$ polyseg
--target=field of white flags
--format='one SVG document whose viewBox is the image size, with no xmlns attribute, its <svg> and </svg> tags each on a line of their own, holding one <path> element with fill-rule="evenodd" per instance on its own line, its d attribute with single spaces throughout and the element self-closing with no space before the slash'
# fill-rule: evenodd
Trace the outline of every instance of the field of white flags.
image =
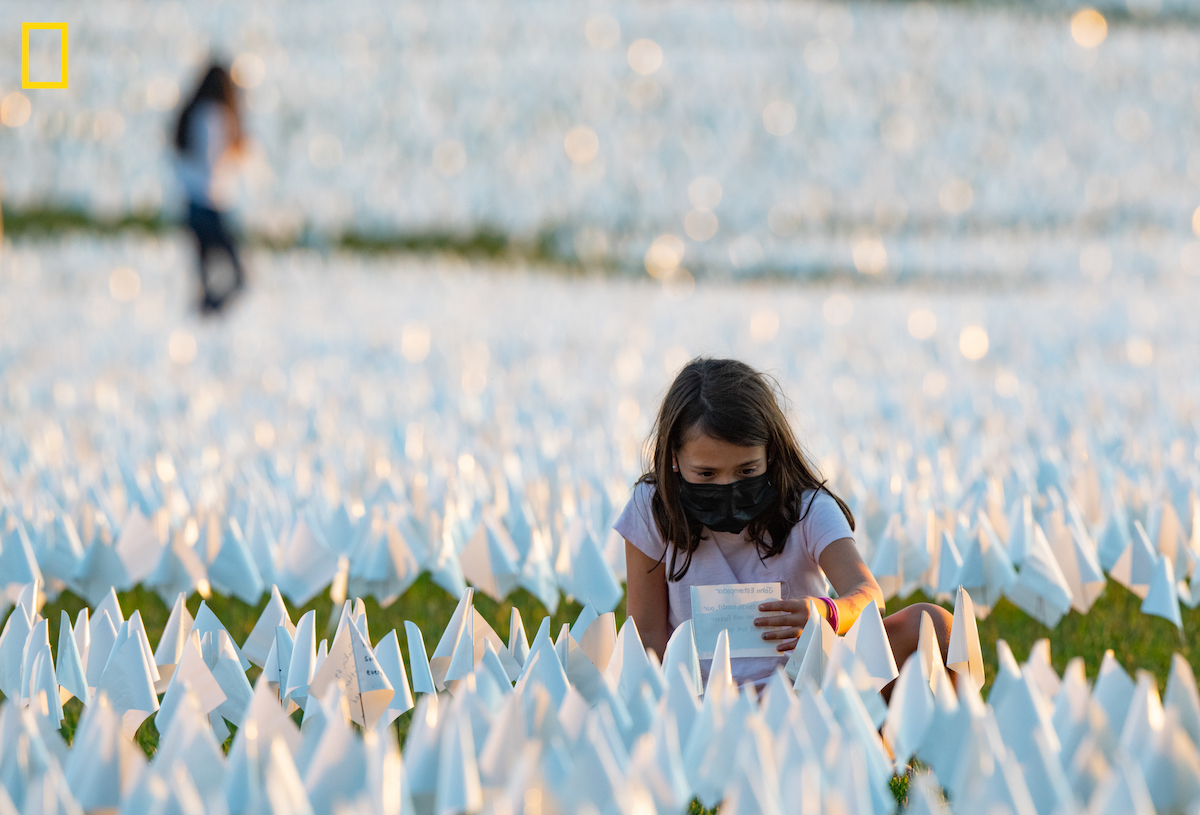
<svg viewBox="0 0 1200 815">
<path fill-rule="evenodd" d="M 467 588 L 430 657 L 413 622 L 405 622 L 409 662 L 406 670 L 395 629 L 373 642 L 364 606 L 346 600 L 333 639 L 317 644 L 312 610 L 293 623 L 277 591 L 240 648 L 206 604 L 190 616 L 181 594 L 153 651 L 138 610 L 125 619 L 114 592 L 73 621 L 62 611 L 54 659 L 37 583 L 28 585 L 0 637 L 0 677 L 7 700 L 0 709 L 0 812 L 357 813 L 681 813 L 696 799 L 725 813 L 892 813 L 898 808 L 891 781 L 915 756 L 921 769 L 908 780 L 908 813 L 1192 813 L 1200 803 L 1200 701 L 1192 669 L 1176 654 L 1163 698 L 1152 675 L 1142 670 L 1134 681 L 1109 653 L 1091 684 L 1078 657 L 1058 676 L 1043 639 L 1019 665 L 1003 640 L 998 643 L 1000 667 L 984 703 L 978 637 L 967 591 L 958 590 L 947 673 L 929 615 L 923 618 L 919 650 L 897 671 L 878 609 L 873 601 L 843 638 L 814 613 L 785 668 L 780 667 L 761 692 L 732 683 L 726 631 L 703 679 L 690 619 L 675 630 L 661 663 L 642 644 L 632 618 L 617 629 L 614 615 L 586 606 L 574 624 L 552 633 L 546 617 L 530 641 L 519 613 L 513 613 L 506 643 L 474 608 Z M 85 706 L 69 748 L 59 733 L 63 700 L 75 697 Z M 130 738 L 150 715 L 161 740 L 149 762 Z M 402 752 L 389 724 L 414 707 Z M 878 693 L 895 678 L 889 706 Z M 245 673 L 253 665 L 261 669 L 253 686 Z M 237 729 L 226 755 L 219 747 Z"/>
<path fill-rule="evenodd" d="M 321 2 L 43 2 L 38 14 L 71 23 L 71 82 L 68 91 L 22 92 L 17 59 L 0 63 L 0 154 L 6 210 L 73 207 L 100 218 L 179 212 L 167 144 L 173 118 L 211 52 L 227 57 L 245 94 L 248 131 L 256 143 L 236 199 L 247 226 L 276 240 L 327 241 L 350 231 L 367 237 L 494 234 L 588 264 L 641 268 L 647 249 L 662 234 L 678 238 L 683 269 L 698 275 L 821 275 L 833 268 L 884 277 L 1100 278 L 1116 270 L 1155 276 L 1200 270 L 1200 245 L 1190 227 L 1200 166 L 1194 134 L 1200 122 L 1200 21 L 1190 0 L 1108 0 L 1078 19 L 1074 3 L 770 2 L 764 0 L 568 3 L 529 0 L 507 3 L 345 0 L 333 16 Z M 26 8 L 13 2 L 0 7 L 0 51 L 16 54 Z M 33 38 L 33 71 L 56 71 L 59 52 Z M 659 253 L 660 274 L 674 271 Z"/>
<path fill-rule="evenodd" d="M 0 639 L 0 789 L 0 812 L 611 812 L 683 812 L 694 798 L 723 812 L 894 812 L 894 774 L 907 783 L 907 812 L 1055 812 L 1194 812 L 1200 804 L 1200 709 L 1183 629 L 1198 592 L 1196 380 L 1189 374 L 1200 343 L 1191 278 L 986 290 L 779 284 L 742 286 L 563 275 L 539 268 L 470 266 L 456 259 L 252 253 L 252 289 L 217 321 L 187 315 L 191 269 L 174 239 L 7 244 L 1 257 L 0 578 L 8 615 Z M 660 666 L 623 615 L 623 542 L 608 530 L 640 471 L 641 445 L 670 377 L 693 355 L 737 356 L 778 378 L 800 437 L 858 520 L 856 539 L 889 599 L 920 593 L 955 606 L 948 681 L 932 633 L 899 671 L 874 605 L 844 638 L 813 621 L 783 671 L 759 693 L 729 686 L 726 649 L 701 663 L 688 625 L 679 628 Z M 1050 653 L 1066 626 L 1107 636 L 1095 653 Z M 1033 627 L 1045 633 L 1021 664 L 1004 641 Z M 1164 628 L 1169 632 L 1158 678 L 1137 662 Z M 249 623 L 215 614 L 229 596 L 258 609 Z M 475 612 L 517 595 L 536 597 L 532 611 Z M 392 632 L 367 624 L 365 599 L 388 611 Z M 422 582 L 446 599 L 440 607 L 412 599 Z M 149 760 L 141 750 L 148 725 L 159 735 Z M 978 635 L 1004 609 L 1006 629 Z M 1133 596 L 1125 618 L 1104 605 Z M 408 721 L 400 750 L 393 722 Z"/>
<path fill-rule="evenodd" d="M 856 540 L 888 598 L 915 592 L 951 600 L 959 585 L 969 589 L 981 618 L 1003 597 L 1051 629 L 1071 610 L 1085 615 L 1110 582 L 1142 597 L 1141 610 L 1182 627 L 1181 608 L 1199 602 L 1197 382 L 1189 373 L 1200 335 L 1190 316 L 1191 281 L 1147 288 L 1141 283 L 974 293 L 794 286 L 665 288 L 651 281 L 558 277 L 531 269 L 472 269 L 447 260 L 374 260 L 300 252 L 256 257 L 254 291 L 226 320 L 207 324 L 183 316 L 189 271 L 172 240 L 107 244 L 72 238 L 56 248 L 19 247 L 1 257 L 4 391 L 0 407 L 0 494 L 4 515 L 0 570 L 9 604 L 22 584 L 41 581 L 52 600 L 65 588 L 94 605 L 109 593 L 143 586 L 170 603 L 179 594 L 214 591 L 254 604 L 272 584 L 298 608 L 324 591 L 393 603 L 423 573 L 456 598 L 469 584 L 496 601 L 524 588 L 553 613 L 562 594 L 608 613 L 622 601 L 624 541 L 609 528 L 641 470 L 643 441 L 667 383 L 695 355 L 735 356 L 775 375 L 789 400 L 799 435 L 858 520 Z"/>
</svg>

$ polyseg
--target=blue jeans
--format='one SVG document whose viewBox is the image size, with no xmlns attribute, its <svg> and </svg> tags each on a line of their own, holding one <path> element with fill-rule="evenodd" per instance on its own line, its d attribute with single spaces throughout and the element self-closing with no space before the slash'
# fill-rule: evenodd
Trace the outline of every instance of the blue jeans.
<svg viewBox="0 0 1200 815">
<path fill-rule="evenodd" d="M 230 294 L 244 286 L 244 274 L 235 240 L 226 228 L 221 212 L 193 202 L 189 202 L 188 225 L 195 235 L 197 243 L 199 272 L 204 291 L 202 307 L 211 310 L 218 310 Z M 236 279 L 232 288 L 216 292 L 210 273 L 210 264 L 216 251 L 222 251 L 228 254 Z"/>
</svg>

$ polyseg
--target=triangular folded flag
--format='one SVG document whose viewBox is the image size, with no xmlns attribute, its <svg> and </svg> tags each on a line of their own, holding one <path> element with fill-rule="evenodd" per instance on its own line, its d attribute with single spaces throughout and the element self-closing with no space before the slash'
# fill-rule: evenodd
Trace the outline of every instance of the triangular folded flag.
<svg viewBox="0 0 1200 815">
<path fill-rule="evenodd" d="M 210 585 L 207 579 L 207 568 L 186 538 L 186 531 L 181 528 L 175 531 L 171 540 L 162 548 L 162 553 L 153 571 L 140 581 L 143 586 L 151 588 L 166 602 L 171 602 L 176 595 L 182 593 L 186 595 L 195 590 L 206 597 L 211 594 Z"/>
<path fill-rule="evenodd" d="M 83 606 L 76 617 L 72 632 L 81 660 L 86 670 L 91 638 L 90 625 L 87 605 Z"/>
<path fill-rule="evenodd" d="M 977 690 L 984 686 L 984 671 L 977 625 L 971 600 L 967 591 L 959 587 L 956 599 L 950 638 L 947 655 L 947 668 L 970 678 Z"/>
<path fill-rule="evenodd" d="M 1154 575 L 1154 568 L 1159 557 L 1148 537 L 1144 528 L 1139 520 L 1133 520 L 1134 532 L 1131 536 L 1130 542 L 1109 572 L 1110 577 L 1127 588 L 1135 594 L 1144 599 L 1149 589 L 1149 585 Z"/>
<path fill-rule="evenodd" d="M 682 670 L 687 677 L 692 689 L 698 695 L 702 686 L 698 652 L 695 642 L 691 618 L 681 622 L 672 633 L 666 647 L 665 657 L 663 661 L 663 674 L 669 680 Z"/>
<path fill-rule="evenodd" d="M 251 665 L 229 635 L 224 626 L 203 600 L 193 620 L 193 629 L 199 633 L 203 642 L 205 635 L 224 633 L 229 640 L 230 644 L 243 672 L 248 671 Z"/>
<path fill-rule="evenodd" d="M 302 740 L 300 731 L 291 717 L 285 714 L 279 704 L 277 695 L 270 687 L 270 679 L 264 674 L 259 677 L 254 687 L 253 695 L 247 708 L 239 734 L 243 731 L 253 728 L 262 742 L 267 743 L 277 738 L 281 739 L 287 746 L 289 751 L 294 754 L 300 751 Z M 231 747 L 231 755 L 238 746 L 236 737 L 235 742 Z"/>
<path fill-rule="evenodd" d="M 1091 696 L 1102 708 L 1107 718 L 1113 737 L 1119 736 L 1123 729 L 1127 713 L 1135 691 L 1134 683 L 1122 666 L 1116 660 L 1112 650 L 1108 649 L 1104 653 Z"/>
<path fill-rule="evenodd" d="M 127 584 L 123 588 L 139 584 L 152 573 L 159 562 L 166 547 L 139 508 L 134 507 L 123 523 L 114 548 L 124 567 L 127 578 Z"/>
<path fill-rule="evenodd" d="M 22 650 L 21 669 L 19 684 L 19 694 L 14 700 L 24 703 L 28 700 L 34 671 L 34 661 L 42 651 L 50 652 L 48 620 L 40 617 L 28 636 Z"/>
<path fill-rule="evenodd" d="M 330 584 L 338 567 L 338 554 L 325 543 L 314 529 L 309 512 L 301 513 L 279 553 L 278 566 L 274 579 L 282 593 L 287 595 L 295 606 L 302 607 Z"/>
<path fill-rule="evenodd" d="M 514 693 L 527 697 L 532 696 L 536 688 L 541 688 L 548 694 L 550 703 L 556 710 L 560 708 L 570 688 L 570 683 L 566 673 L 554 652 L 553 646 L 539 648 L 535 637 L 535 644 L 523 667 L 522 673 L 514 688 Z"/>
<path fill-rule="evenodd" d="M 1007 552 L 1010 560 L 1015 567 L 1019 568 L 1023 566 L 1032 539 L 1033 529 L 1032 499 L 1030 495 L 1025 494 L 1013 504 L 1008 520 L 1009 534 L 1006 543 Z"/>
<path fill-rule="evenodd" d="M 959 586 L 957 581 L 961 571 L 962 560 L 949 529 L 942 531 L 940 552 L 938 562 L 938 574 L 936 590 L 937 595 L 953 595 Z"/>
<path fill-rule="evenodd" d="M 807 603 L 808 618 L 800 637 L 791 651 L 785 667 L 786 674 L 794 681 L 793 689 L 799 689 L 798 679 L 813 639 L 818 640 L 818 649 L 820 653 L 818 664 L 808 665 L 808 672 L 814 683 L 819 686 L 825 670 L 826 659 L 832 650 L 833 642 L 837 636 L 814 600 L 810 598 Z"/>
<path fill-rule="evenodd" d="M 310 687 L 310 695 L 323 696 L 327 688 L 336 683 L 344 689 L 352 721 L 367 729 L 373 729 L 394 695 L 394 690 L 375 660 L 374 653 L 357 626 L 352 623 L 345 626 L 334 640 L 326 659 L 314 675 Z"/>
<path fill-rule="evenodd" d="M 10 614 L 0 635 L 0 693 L 7 698 L 19 701 L 22 697 L 22 667 L 24 646 L 32 630 L 30 622 L 23 607 L 18 604 Z"/>
<path fill-rule="evenodd" d="M 1051 663 L 1049 640 L 1044 638 L 1038 640 L 1033 644 L 1028 657 L 1021 670 L 1022 674 L 1028 677 L 1041 694 L 1044 699 L 1051 700 L 1056 697 L 1061 688 L 1062 682 Z"/>
<path fill-rule="evenodd" d="M 435 804 L 434 815 L 453 815 L 479 812 L 483 807 L 483 796 L 469 718 L 462 709 L 457 715 L 453 712 L 448 713 L 447 720 L 442 728 L 439 748 Z"/>
<path fill-rule="evenodd" d="M 106 693 L 114 712 L 120 717 L 122 730 L 128 738 L 132 738 L 142 722 L 159 708 L 158 698 L 155 692 L 156 668 L 148 656 L 149 650 L 148 642 L 144 648 L 139 636 L 141 632 L 136 629 L 132 631 L 130 621 L 125 621 L 121 626 L 96 688 L 96 693 Z"/>
<path fill-rule="evenodd" d="M 718 699 L 728 693 L 736 692 L 737 687 L 732 678 L 729 644 L 728 630 L 723 629 L 718 636 L 705 688 L 705 697 L 713 696 Z"/>
<path fill-rule="evenodd" d="M 394 690 L 394 695 L 380 721 L 381 727 L 389 724 L 402 714 L 413 708 L 414 702 L 407 675 L 404 668 L 396 630 L 392 630 L 375 646 L 375 659 Z"/>
<path fill-rule="evenodd" d="M 106 695 L 102 694 L 83 713 L 75 733 L 73 747 L 63 768 L 77 807 L 90 812 L 100 810 L 116 811 L 121 806 L 123 795 L 129 791 L 145 767 L 145 758 L 123 730 L 120 714 L 111 707 Z"/>
<path fill-rule="evenodd" d="M 1062 521 L 1061 511 L 1055 511 L 1048 518 L 1049 524 L 1046 534 L 1047 540 L 1066 580 L 1072 597 L 1072 608 L 1082 614 L 1087 613 L 1106 586 L 1106 579 L 1100 569 L 1096 554 L 1085 534 L 1074 522 L 1068 525 Z"/>
<path fill-rule="evenodd" d="M 900 543 L 898 538 L 904 535 L 903 524 L 899 513 L 894 513 L 889 519 L 870 563 L 870 569 L 883 593 L 885 602 L 898 594 L 904 583 L 903 565 L 900 556 Z"/>
<path fill-rule="evenodd" d="M 587 656 L 599 671 L 605 671 L 615 646 L 617 635 L 614 612 L 608 612 L 597 615 L 594 609 L 589 604 L 581 613 L 580 617 L 571 628 L 571 635 L 579 644 Z M 585 620 L 583 616 L 591 608 L 591 620 Z M 587 625 L 580 627 L 580 621 L 586 621 Z"/>
<path fill-rule="evenodd" d="M 1182 621 L 1179 601 L 1176 589 L 1173 565 L 1170 558 L 1162 556 L 1158 560 L 1147 592 L 1140 608 L 1142 613 L 1161 617 L 1171 622 L 1182 633 Z"/>
<path fill-rule="evenodd" d="M 470 634 L 474 619 L 472 602 L 474 589 L 466 588 L 461 594 L 458 604 L 438 643 L 429 659 L 429 667 L 438 690 L 444 690 L 449 669 L 459 651 L 459 644 L 466 636 L 467 642 L 463 650 L 465 656 L 460 657 L 456 666 L 458 673 L 452 679 L 461 678 L 473 668 L 474 644 Z M 470 661 L 464 665 L 464 660 Z"/>
<path fill-rule="evenodd" d="M 413 692 L 428 694 L 437 694 L 437 688 L 430 667 L 428 657 L 421 632 L 417 625 L 411 621 L 405 621 L 405 625 Z"/>
<path fill-rule="evenodd" d="M 510 627 L 508 649 L 515 661 L 522 666 L 529 652 L 529 646 L 527 637 L 519 610 L 514 606 L 511 611 L 510 618 Z"/>
<path fill-rule="evenodd" d="M 234 641 L 223 628 L 218 631 L 200 634 L 201 652 L 207 665 L 226 696 L 226 700 L 213 711 L 216 715 L 235 726 L 240 727 L 247 707 L 254 693 L 239 659 Z M 213 721 L 214 729 L 219 732 L 225 729 L 221 722 Z M 202 614 L 197 613 L 197 624 Z"/>
<path fill-rule="evenodd" d="M 181 592 L 177 596 L 173 607 L 154 654 L 154 661 L 159 671 L 160 679 L 156 686 L 156 692 L 164 692 L 183 651 L 184 645 L 192 628 L 193 620 L 185 605 L 185 595 Z"/>
<path fill-rule="evenodd" d="M 82 659 L 73 633 L 69 615 L 64 608 L 61 612 L 58 642 L 58 661 L 56 667 L 56 681 L 62 688 L 62 702 L 68 701 L 73 695 L 85 705 L 91 704 L 91 696 Z"/>
<path fill-rule="evenodd" d="M 577 600 L 590 603 L 602 613 L 612 612 L 617 607 L 623 595 L 623 589 L 611 567 L 605 559 L 597 541 L 590 531 L 585 529 L 577 538 L 578 547 L 573 556 L 571 566 L 571 591 Z"/>
<path fill-rule="evenodd" d="M 48 721 L 51 727 L 58 728 L 64 718 L 61 697 L 48 641 L 38 652 L 33 661 L 28 692 L 29 706 L 41 720 Z"/>
<path fill-rule="evenodd" d="M 948 678 L 945 673 L 945 667 L 940 645 L 932 619 L 927 612 L 922 610 L 917 649 L 910 658 L 918 661 L 922 676 L 929 685 L 931 692 L 936 692 L 939 682 Z"/>
<path fill-rule="evenodd" d="M 1026 613 L 1049 628 L 1055 627 L 1064 615 L 1071 610 L 1072 598 L 1070 586 L 1059 565 L 1040 526 L 1031 523 L 1023 560 L 1016 581 L 1006 590 L 1006 595 L 1011 602 Z"/>
<path fill-rule="evenodd" d="M 498 693 L 489 701 L 497 704 L 488 704 L 494 712 L 501 699 L 511 694 L 513 686 L 513 682 L 498 655 L 490 640 L 484 640 L 485 650 L 484 656 L 479 665 L 494 679 L 495 689 Z"/>
<path fill-rule="evenodd" d="M 473 621 L 472 623 L 473 663 L 477 665 L 482 660 L 485 649 L 485 644 L 491 644 L 498 658 L 507 671 L 510 681 L 514 681 L 520 672 L 521 666 L 512 656 L 504 642 L 477 609 L 472 608 Z"/>
<path fill-rule="evenodd" d="M 293 712 L 298 706 L 295 702 L 286 699 L 286 694 L 288 683 L 288 674 L 294 649 L 294 641 L 292 635 L 284 625 L 277 625 L 275 633 L 275 637 L 263 669 L 263 674 L 267 676 L 271 687 L 276 695 L 276 699 L 287 708 L 287 712 Z"/>
<path fill-rule="evenodd" d="M 228 518 L 223 525 L 216 517 L 209 521 L 209 536 L 217 538 L 218 546 L 212 559 L 206 559 L 208 566 L 208 578 L 213 588 L 220 593 L 234 596 L 248 604 L 257 604 L 264 589 L 264 580 L 249 546 L 243 537 L 241 526 L 235 518 Z"/>
<path fill-rule="evenodd" d="M 864 608 L 843 639 L 862 663 L 874 681 L 877 691 L 898 677 L 899 673 L 884 624 L 876 602 L 873 598 Z"/>
<path fill-rule="evenodd" d="M 657 662 L 653 665 L 641 640 L 634 617 L 627 617 L 618 634 L 617 641 L 604 675 L 611 690 L 627 705 L 640 691 L 641 683 L 648 683 L 655 698 L 660 697 L 663 689 L 663 680 Z"/>
<path fill-rule="evenodd" d="M 303 615 L 297 625 L 291 658 L 287 670 L 287 685 L 284 691 L 284 697 L 293 701 L 302 707 L 307 699 L 309 686 L 315 670 L 316 656 L 315 629 L 315 610 L 310 610 Z"/>
<path fill-rule="evenodd" d="M 1178 717 L 1180 725 L 1192 740 L 1194 748 L 1200 749 L 1200 698 L 1194 673 L 1186 659 L 1177 652 L 1172 655 L 1171 667 L 1163 699 L 1164 708 L 1175 711 Z"/>
<path fill-rule="evenodd" d="M 0 594 L 11 594 L 13 587 L 27 585 L 42 581 L 43 577 L 24 522 L 19 516 L 9 513 L 8 518 L 0 517 Z M 6 532 L 4 528 L 8 522 L 9 517 L 15 523 L 11 530 Z"/>
<path fill-rule="evenodd" d="M 928 679 L 924 676 L 920 660 L 910 658 L 905 663 L 893 688 L 891 701 L 882 730 L 883 737 L 891 747 L 897 767 L 902 767 L 917 750 L 924 739 L 934 716 L 935 705 Z"/>
<path fill-rule="evenodd" d="M 242 653 L 252 664 L 263 667 L 275 637 L 275 627 L 282 624 L 294 638 L 296 628 L 292 623 L 282 597 L 277 586 L 272 584 L 271 597 L 251 632 L 242 647 Z"/>
<path fill-rule="evenodd" d="M 519 562 L 520 554 L 508 533 L 490 507 L 483 511 L 481 521 L 459 556 L 464 576 L 476 588 L 499 603 L 518 585 L 520 574 Z"/>
<path fill-rule="evenodd" d="M 226 701 L 226 695 L 202 656 L 199 633 L 192 632 L 185 639 L 179 658 L 179 662 L 172 673 L 155 719 L 155 724 L 160 734 L 165 734 L 172 725 L 179 706 L 186 696 L 191 696 L 192 702 L 202 715 L 208 715 Z"/>
<path fill-rule="evenodd" d="M 97 537 L 88 547 L 73 579 L 73 590 L 90 604 L 96 607 L 96 614 L 100 610 L 99 606 L 107 594 L 116 586 L 125 587 L 131 585 L 124 563 L 112 545 Z M 114 620 L 114 625 L 119 625 L 120 620 Z"/>
<path fill-rule="evenodd" d="M 101 675 L 107 663 L 117 636 L 117 627 L 106 610 L 99 609 L 90 618 L 87 623 L 89 630 L 89 646 L 85 666 L 86 677 L 89 687 L 95 689 L 99 684 Z"/>
</svg>

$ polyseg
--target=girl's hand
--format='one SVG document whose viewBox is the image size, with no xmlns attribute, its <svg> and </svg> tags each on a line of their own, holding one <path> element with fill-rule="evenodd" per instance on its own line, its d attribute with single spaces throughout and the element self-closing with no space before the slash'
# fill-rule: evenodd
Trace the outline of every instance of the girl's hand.
<svg viewBox="0 0 1200 815">
<path fill-rule="evenodd" d="M 776 647 L 781 652 L 795 649 L 796 642 L 808 620 L 808 604 L 812 598 L 805 597 L 761 603 L 758 607 L 758 611 L 784 612 L 776 615 L 755 618 L 755 626 L 772 627 L 762 633 L 763 640 L 787 640 Z"/>
</svg>

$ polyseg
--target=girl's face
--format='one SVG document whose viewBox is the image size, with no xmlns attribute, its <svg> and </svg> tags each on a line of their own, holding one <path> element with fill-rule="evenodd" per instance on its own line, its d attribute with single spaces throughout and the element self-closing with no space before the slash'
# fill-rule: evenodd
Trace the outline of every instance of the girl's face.
<svg viewBox="0 0 1200 815">
<path fill-rule="evenodd" d="M 699 432 L 686 434 L 685 440 L 673 458 L 673 464 L 685 481 L 695 483 L 726 484 L 765 473 L 766 469 L 766 445 L 738 446 Z"/>
</svg>

